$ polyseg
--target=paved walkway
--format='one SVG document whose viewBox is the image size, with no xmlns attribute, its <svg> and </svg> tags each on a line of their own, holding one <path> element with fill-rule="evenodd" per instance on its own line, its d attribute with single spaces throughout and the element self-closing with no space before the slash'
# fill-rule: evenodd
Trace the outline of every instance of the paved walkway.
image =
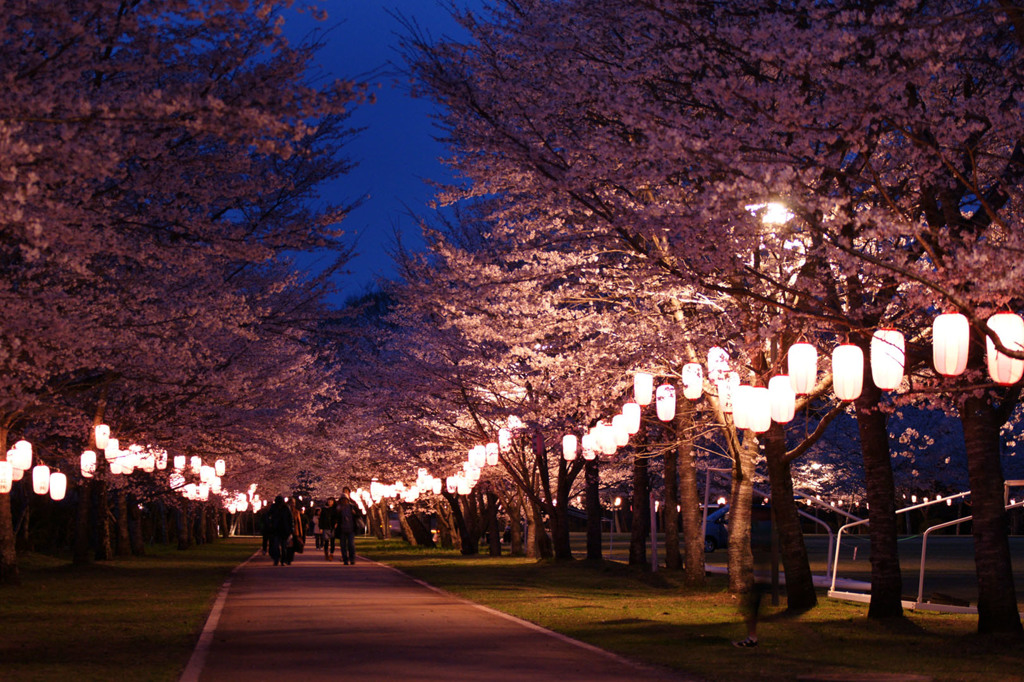
<svg viewBox="0 0 1024 682">
<path fill-rule="evenodd" d="M 310 682 L 321 680 L 525 680 L 659 682 L 686 679 L 665 671 L 645 667 L 514 618 L 442 593 L 389 567 L 360 558 L 354 566 L 325 561 L 321 553 L 308 550 L 290 566 L 273 566 L 268 557 L 256 556 L 238 569 L 223 589 L 181 682 L 283 680 Z"/>
</svg>

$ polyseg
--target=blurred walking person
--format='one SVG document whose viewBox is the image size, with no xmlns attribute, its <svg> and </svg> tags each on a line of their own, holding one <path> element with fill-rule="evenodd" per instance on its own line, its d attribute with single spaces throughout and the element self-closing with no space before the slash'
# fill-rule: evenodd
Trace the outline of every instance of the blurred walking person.
<svg viewBox="0 0 1024 682">
<path fill-rule="evenodd" d="M 355 553 L 354 540 L 357 520 L 361 513 L 358 507 L 352 500 L 350 496 L 350 488 L 345 487 L 335 509 L 335 532 L 340 546 L 344 565 L 355 564 Z"/>
<path fill-rule="evenodd" d="M 336 523 L 335 518 L 335 499 L 329 498 L 326 504 L 321 510 L 320 519 L 319 523 L 323 537 L 323 546 L 324 555 L 326 560 L 333 560 L 333 556 L 335 549 L 335 541 L 334 532 Z"/>
</svg>

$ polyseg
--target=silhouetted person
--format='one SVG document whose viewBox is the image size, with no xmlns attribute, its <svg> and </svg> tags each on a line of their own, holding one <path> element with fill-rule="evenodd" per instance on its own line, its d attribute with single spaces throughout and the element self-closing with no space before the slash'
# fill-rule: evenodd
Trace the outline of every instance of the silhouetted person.
<svg viewBox="0 0 1024 682">
<path fill-rule="evenodd" d="M 286 550 L 290 542 L 290 538 L 293 532 L 293 523 L 291 510 L 284 501 L 283 496 L 278 495 L 267 511 L 265 519 L 265 535 L 269 542 L 269 552 L 275 566 L 288 563 Z"/>
<path fill-rule="evenodd" d="M 320 550 L 323 544 L 323 534 L 320 525 L 321 508 L 316 508 L 313 512 L 313 516 L 311 520 L 312 530 L 315 542 L 315 549 Z"/>
<path fill-rule="evenodd" d="M 343 564 L 355 564 L 355 552 L 354 541 L 356 526 L 356 520 L 361 513 L 358 507 L 350 498 L 350 488 L 345 487 L 341 496 L 335 508 L 335 531 L 340 545 Z"/>
<path fill-rule="evenodd" d="M 751 516 L 751 547 L 754 575 L 753 582 L 747 591 L 741 594 L 741 608 L 748 635 L 745 639 L 733 642 L 734 646 L 741 648 L 753 648 L 758 646 L 757 627 L 761 603 L 765 594 L 770 591 L 770 575 L 772 554 L 771 517 L 770 510 L 755 509 Z"/>
<path fill-rule="evenodd" d="M 332 560 L 335 548 L 335 537 L 334 537 L 336 521 L 335 516 L 335 502 L 334 498 L 329 498 L 325 506 L 322 508 L 320 518 L 320 525 L 323 535 L 323 545 L 324 555 L 326 560 Z"/>
</svg>

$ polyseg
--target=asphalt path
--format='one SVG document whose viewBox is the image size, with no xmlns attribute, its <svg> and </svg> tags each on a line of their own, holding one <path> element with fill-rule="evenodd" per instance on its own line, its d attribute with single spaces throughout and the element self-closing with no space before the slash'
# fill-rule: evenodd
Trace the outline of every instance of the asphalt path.
<svg viewBox="0 0 1024 682">
<path fill-rule="evenodd" d="M 324 680 L 481 680 L 636 681 L 640 682 L 690 679 L 659 669 L 646 667 L 515 618 L 444 593 L 391 568 L 360 557 L 354 565 L 325 561 L 322 554 L 310 548 L 289 566 L 274 566 L 268 557 L 257 555 L 238 568 L 222 589 L 181 682 L 257 681 L 290 679 L 305 682 Z"/>
</svg>

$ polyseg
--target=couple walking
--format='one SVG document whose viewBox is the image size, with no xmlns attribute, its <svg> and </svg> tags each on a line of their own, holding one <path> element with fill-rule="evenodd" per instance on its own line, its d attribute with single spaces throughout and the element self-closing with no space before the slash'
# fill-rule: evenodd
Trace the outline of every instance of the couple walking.
<svg viewBox="0 0 1024 682">
<path fill-rule="evenodd" d="M 343 564 L 355 564 L 355 553 L 354 540 L 357 523 L 362 514 L 358 506 L 350 498 L 350 488 L 345 487 L 339 500 L 329 499 L 327 503 L 321 510 L 319 516 L 319 530 L 323 537 L 323 547 L 326 560 L 333 560 L 336 539 L 340 547 Z"/>
</svg>

